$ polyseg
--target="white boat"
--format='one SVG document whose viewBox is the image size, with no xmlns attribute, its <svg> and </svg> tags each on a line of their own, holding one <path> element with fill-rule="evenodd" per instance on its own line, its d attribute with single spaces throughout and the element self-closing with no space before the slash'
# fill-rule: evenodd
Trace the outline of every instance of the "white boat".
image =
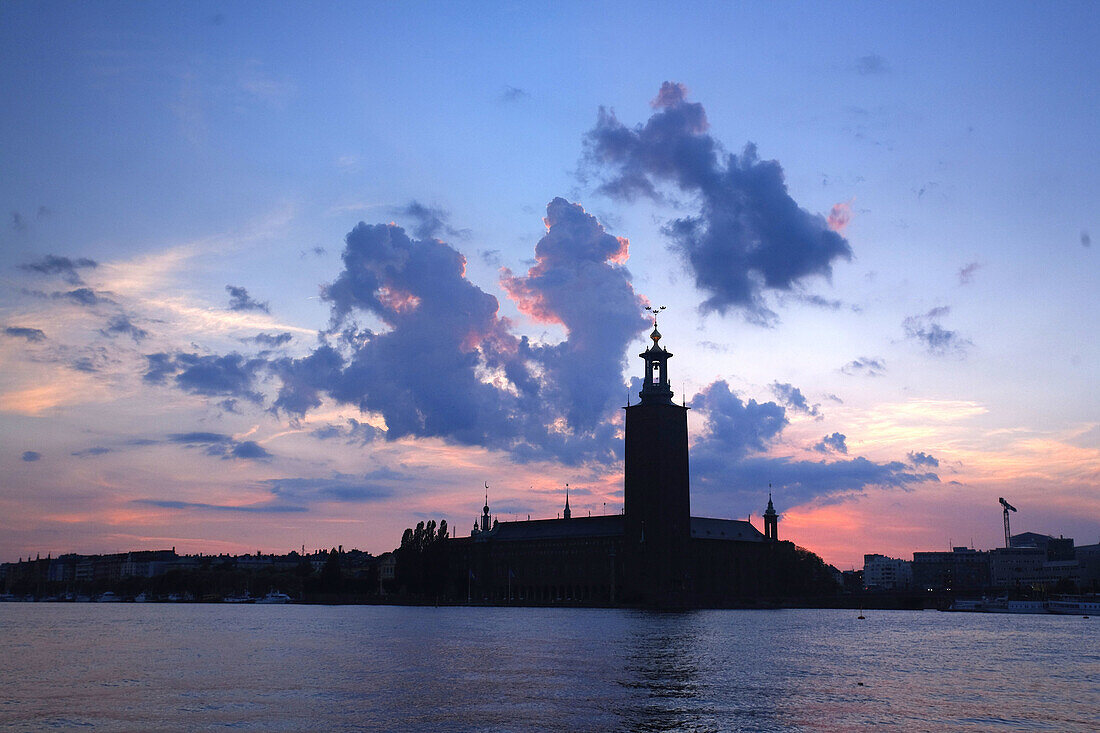
<svg viewBox="0 0 1100 733">
<path fill-rule="evenodd" d="M 266 604 L 283 604 L 290 603 L 292 600 L 290 596 L 279 591 L 272 590 L 262 598 L 256 601 L 257 603 Z"/>
<path fill-rule="evenodd" d="M 1048 611 L 1053 614 L 1070 615 L 1082 615 L 1087 616 L 1096 615 L 1100 616 L 1100 597 L 1062 597 L 1048 601 Z"/>
<path fill-rule="evenodd" d="M 96 597 L 96 602 L 101 603 L 116 602 L 120 602 L 123 600 L 121 598 L 111 591 L 107 591 L 101 595 L 97 598 Z"/>
</svg>

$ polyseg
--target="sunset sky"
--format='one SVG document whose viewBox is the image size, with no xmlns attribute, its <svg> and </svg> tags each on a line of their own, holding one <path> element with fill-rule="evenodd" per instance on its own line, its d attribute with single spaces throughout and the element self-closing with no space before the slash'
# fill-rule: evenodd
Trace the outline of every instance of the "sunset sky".
<svg viewBox="0 0 1100 733">
<path fill-rule="evenodd" d="M 0 6 L 0 557 L 176 547 L 178 552 L 279 552 L 341 545 L 380 553 L 398 545 L 403 528 L 432 517 L 467 535 L 486 492 L 499 519 L 556 516 L 568 484 L 574 517 L 621 510 L 622 405 L 637 399 L 649 304 L 667 306 L 660 319 L 676 399 L 691 410 L 693 515 L 759 519 L 772 485 L 781 534 L 843 569 L 862 566 L 862 555 L 1003 544 L 999 495 L 1017 506 L 1012 528 L 1100 542 L 1100 253 L 1091 240 L 1100 234 L 1100 6 L 1095 3 L 684 3 L 673 12 L 666 3 L 321 3 L 4 3 Z"/>
</svg>

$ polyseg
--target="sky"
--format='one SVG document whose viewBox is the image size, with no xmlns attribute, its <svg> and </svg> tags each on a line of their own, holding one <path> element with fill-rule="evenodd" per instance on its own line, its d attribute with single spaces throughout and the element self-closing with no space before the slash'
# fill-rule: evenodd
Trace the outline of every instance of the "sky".
<svg viewBox="0 0 1100 733">
<path fill-rule="evenodd" d="M 0 560 L 173 547 L 180 552 L 282 552 L 342 545 L 380 553 L 396 547 L 404 528 L 432 517 L 467 535 L 486 495 L 498 519 L 557 517 L 568 487 L 573 516 L 620 512 L 622 504 L 622 406 L 637 399 L 651 306 L 658 307 L 675 400 L 690 406 L 692 514 L 760 521 L 770 490 L 780 515 L 779 533 L 842 569 L 861 568 L 864 555 L 1003 545 L 1000 496 L 1018 507 L 1011 528 L 1100 543 L 1100 347 L 1097 340 L 1100 153 L 1095 137 L 1100 100 L 1100 7 L 1093 3 L 682 3 L 559 3 L 549 8 L 513 3 L 42 3 L 0 3 Z"/>
</svg>

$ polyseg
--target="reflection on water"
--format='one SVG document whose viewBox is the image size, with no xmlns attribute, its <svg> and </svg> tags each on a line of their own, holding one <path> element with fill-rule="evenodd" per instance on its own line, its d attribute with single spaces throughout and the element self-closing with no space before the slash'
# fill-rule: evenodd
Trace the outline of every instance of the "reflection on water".
<svg viewBox="0 0 1100 733">
<path fill-rule="evenodd" d="M 864 622 L 851 611 L 704 611 L 678 614 L 596 609 L 518 609 L 117 604 L 0 604 L 0 729 L 190 730 L 229 727 L 248 730 L 490 731 L 503 730 L 755 731 L 854 730 L 877 724 L 899 730 L 1023 730 L 1100 731 L 1100 649 L 1095 618 L 873 611 Z"/>
</svg>

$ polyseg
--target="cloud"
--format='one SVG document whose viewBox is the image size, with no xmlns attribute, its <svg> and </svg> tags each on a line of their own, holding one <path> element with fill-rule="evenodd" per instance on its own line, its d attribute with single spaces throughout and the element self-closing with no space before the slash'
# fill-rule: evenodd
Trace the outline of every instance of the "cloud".
<svg viewBox="0 0 1100 733">
<path fill-rule="evenodd" d="M 650 324 L 642 315 L 643 302 L 633 290 L 629 273 L 623 265 L 629 256 L 629 241 L 608 234 L 597 220 L 578 205 L 557 197 L 547 205 L 547 234 L 535 245 L 536 264 L 523 276 L 516 276 L 507 268 L 502 269 L 501 284 L 522 312 L 539 322 L 558 323 L 565 327 L 569 338 L 557 345 L 532 347 L 532 354 L 541 364 L 544 377 L 543 396 L 564 411 L 569 424 L 584 431 L 592 430 L 621 399 L 624 356 L 631 341 Z"/>
<path fill-rule="evenodd" d="M 67 257 L 48 254 L 40 260 L 20 265 L 20 269 L 30 272 L 48 275 L 59 275 L 67 282 L 74 285 L 84 284 L 77 271 L 79 269 L 94 268 L 99 265 L 95 260 L 84 258 L 71 259 Z"/>
<path fill-rule="evenodd" d="M 262 395 L 256 390 L 256 382 L 267 363 L 262 359 L 247 359 L 236 352 L 221 356 L 213 355 L 202 356 L 191 353 L 168 354 L 164 352 L 146 355 L 148 367 L 143 379 L 150 384 L 163 384 L 169 377 L 173 377 L 177 386 L 189 393 L 208 396 L 223 396 L 241 398 L 257 404 L 262 403 Z"/>
<path fill-rule="evenodd" d="M 21 460 L 27 462 L 34 462 L 38 461 L 42 458 L 42 454 L 38 452 L 34 451 L 24 451 L 21 456 Z"/>
<path fill-rule="evenodd" d="M 273 455 L 255 441 L 243 441 L 234 445 L 223 458 L 237 458 L 255 460 L 270 459 Z"/>
<path fill-rule="evenodd" d="M 270 314 L 269 304 L 266 302 L 260 302 L 250 297 L 246 289 L 247 288 L 230 285 L 225 286 L 226 292 L 230 294 L 229 309 L 236 311 L 248 311 L 255 310 Z"/>
<path fill-rule="evenodd" d="M 1082 230 L 1080 237 L 1080 242 L 1082 246 L 1087 248 L 1091 246 L 1091 237 L 1088 231 Z"/>
<path fill-rule="evenodd" d="M 830 435 L 826 436 L 818 443 L 814 446 L 814 450 L 823 453 L 834 452 L 847 455 L 848 451 L 846 444 L 846 436 L 838 432 L 835 432 Z"/>
<path fill-rule="evenodd" d="M 47 339 L 44 331 L 34 328 L 15 326 L 10 326 L 3 329 L 5 335 L 15 338 L 22 338 L 29 342 L 39 342 Z"/>
<path fill-rule="evenodd" d="M 562 324 L 568 336 L 559 344 L 534 344 L 511 333 L 511 323 L 498 315 L 498 301 L 465 278 L 466 258 L 447 243 L 433 238 L 412 239 L 400 226 L 360 224 L 346 236 L 342 273 L 322 291 L 332 310 L 324 344 L 306 357 L 273 361 L 272 370 L 282 381 L 274 407 L 297 417 L 320 405 L 323 394 L 385 419 L 387 440 L 405 437 L 438 437 L 462 444 L 510 451 L 517 461 L 553 456 L 568 463 L 615 460 L 616 400 L 623 392 L 622 374 L 627 344 L 647 326 L 624 266 L 629 243 L 606 233 L 594 217 L 561 198 L 547 205 L 547 233 L 536 246 L 536 262 L 524 277 L 503 269 L 502 284 L 523 312 L 538 320 Z M 362 313 L 381 319 L 387 331 L 360 330 L 356 318 Z"/>
<path fill-rule="evenodd" d="M 784 408 L 774 402 L 758 403 L 751 398 L 746 404 L 732 391 L 723 379 L 709 385 L 691 399 L 693 407 L 707 413 L 707 427 L 696 445 L 694 453 L 695 460 L 701 459 L 706 463 L 708 454 L 715 450 L 721 451 L 727 458 L 736 460 L 751 452 L 763 451 L 766 447 L 788 424 Z"/>
<path fill-rule="evenodd" d="M 116 315 L 110 319 L 106 327 L 99 332 L 105 336 L 112 337 L 122 334 L 129 335 L 136 342 L 140 342 L 148 336 L 148 332 L 132 323 L 132 322 L 126 315 Z"/>
<path fill-rule="evenodd" d="M 255 441 L 238 441 L 228 435 L 218 433 L 197 431 L 188 433 L 172 434 L 167 437 L 168 442 L 191 446 L 204 446 L 205 452 L 209 455 L 226 459 L 268 460 L 273 455 Z"/>
<path fill-rule="evenodd" d="M 308 511 L 308 507 L 282 504 L 226 505 L 169 500 L 135 499 L 132 503 L 148 506 L 171 509 L 195 509 L 222 512 L 259 513 L 295 513 Z"/>
<path fill-rule="evenodd" d="M 842 234 L 852 219 L 852 215 L 851 201 L 837 203 L 831 208 L 830 213 L 827 219 L 827 224 L 830 230 Z"/>
<path fill-rule="evenodd" d="M 810 406 L 804 396 L 798 388 L 792 386 L 791 384 L 774 382 L 771 386 L 772 393 L 786 405 L 797 411 L 816 417 L 820 415 L 819 409 L 820 405 Z"/>
<path fill-rule="evenodd" d="M 981 264 L 977 262 L 971 262 L 960 269 L 958 273 L 958 280 L 960 285 L 970 284 L 973 280 L 974 274 L 981 268 Z"/>
<path fill-rule="evenodd" d="M 311 431 L 311 435 L 321 440 L 342 439 L 349 443 L 356 443 L 360 445 L 364 445 L 384 435 L 384 431 L 367 423 L 361 422 L 353 418 L 348 418 L 345 425 L 329 424 Z"/>
<path fill-rule="evenodd" d="M 24 232 L 27 228 L 27 222 L 21 213 L 17 211 L 13 211 L 11 214 L 11 225 L 14 230 L 18 232 Z"/>
<path fill-rule="evenodd" d="M 75 457 L 83 458 L 103 455 L 112 452 L 112 449 L 100 446 L 94 446 L 88 448 L 72 452 L 71 455 Z"/>
<path fill-rule="evenodd" d="M 923 452 L 909 452 L 907 455 L 910 463 L 915 467 L 924 466 L 935 468 L 939 467 L 939 460 L 928 454 Z"/>
<path fill-rule="evenodd" d="M 882 376 L 886 371 L 885 361 L 879 358 L 860 357 L 848 363 L 841 368 L 842 372 L 849 375 L 855 375 L 862 374 L 868 376 Z"/>
<path fill-rule="evenodd" d="M 862 75 L 870 75 L 883 74 L 889 72 L 889 67 L 887 61 L 883 57 L 876 54 L 869 55 L 858 57 L 855 62 L 855 67 L 857 72 Z"/>
<path fill-rule="evenodd" d="M 710 296 L 702 303 L 703 312 L 741 309 L 753 321 L 768 324 L 776 318 L 763 302 L 764 291 L 791 291 L 812 276 L 831 277 L 833 260 L 851 260 L 852 252 L 846 240 L 830 228 L 825 217 L 802 210 L 789 194 L 779 162 L 759 160 L 755 145 L 748 143 L 740 154 L 729 154 L 706 132 L 709 126 L 703 107 L 686 101 L 686 89 L 680 84 L 665 82 L 653 104 L 656 111 L 645 124 L 629 129 L 612 112 L 600 107 L 596 127 L 586 135 L 586 162 L 606 175 L 598 190 L 618 199 L 630 200 L 640 196 L 660 199 L 659 185 L 668 184 L 699 199 L 700 213 L 670 221 L 664 228 L 676 251 L 684 257 L 698 287 Z"/>
<path fill-rule="evenodd" d="M 971 341 L 961 336 L 956 332 L 944 328 L 936 321 L 950 313 L 950 306 L 940 306 L 932 309 L 926 313 L 905 318 L 902 324 L 906 338 L 919 342 L 931 354 L 936 356 L 955 355 L 962 356 L 968 347 L 972 345 Z"/>
<path fill-rule="evenodd" d="M 449 214 L 441 208 L 428 206 L 414 200 L 398 210 L 398 214 L 412 218 L 415 223 L 412 229 L 414 236 L 421 239 L 436 238 L 446 235 L 457 237 L 465 237 L 469 234 L 468 230 L 454 229 L 448 222 Z"/>
<path fill-rule="evenodd" d="M 394 491 L 364 477 L 357 477 L 345 474 L 337 474 L 330 478 L 282 478 L 265 480 L 260 482 L 270 489 L 274 495 L 280 499 L 308 503 L 319 501 L 330 501 L 344 503 L 358 503 L 375 501 L 391 497 Z"/>
<path fill-rule="evenodd" d="M 288 332 L 284 332 L 277 334 L 270 334 L 262 332 L 255 336 L 242 339 L 242 341 L 251 342 L 264 346 L 275 348 L 284 345 L 292 340 L 292 335 Z"/>
<path fill-rule="evenodd" d="M 66 292 L 55 292 L 51 294 L 52 298 L 69 300 L 79 305 L 88 307 L 104 303 L 113 303 L 113 301 L 97 294 L 91 289 L 86 287 L 82 287 Z"/>
<path fill-rule="evenodd" d="M 529 93 L 523 89 L 507 85 L 506 85 L 500 95 L 499 100 L 506 103 L 513 103 L 521 101 L 530 97 Z"/>
<path fill-rule="evenodd" d="M 905 488 L 918 483 L 939 481 L 937 474 L 915 472 L 902 462 L 877 463 L 862 457 L 829 462 L 800 461 L 792 458 L 759 455 L 780 439 L 782 431 L 788 424 L 784 408 L 773 402 L 759 404 L 752 400 L 744 402 L 721 380 L 708 386 L 692 400 L 693 406 L 705 415 L 706 426 L 692 448 L 692 476 L 704 503 L 719 509 L 734 496 L 746 500 L 759 496 L 764 487 L 771 484 L 794 504 L 817 498 L 829 498 L 860 491 L 870 486 Z M 825 438 L 814 448 L 820 452 L 846 453 L 846 435 L 835 433 Z"/>
</svg>

